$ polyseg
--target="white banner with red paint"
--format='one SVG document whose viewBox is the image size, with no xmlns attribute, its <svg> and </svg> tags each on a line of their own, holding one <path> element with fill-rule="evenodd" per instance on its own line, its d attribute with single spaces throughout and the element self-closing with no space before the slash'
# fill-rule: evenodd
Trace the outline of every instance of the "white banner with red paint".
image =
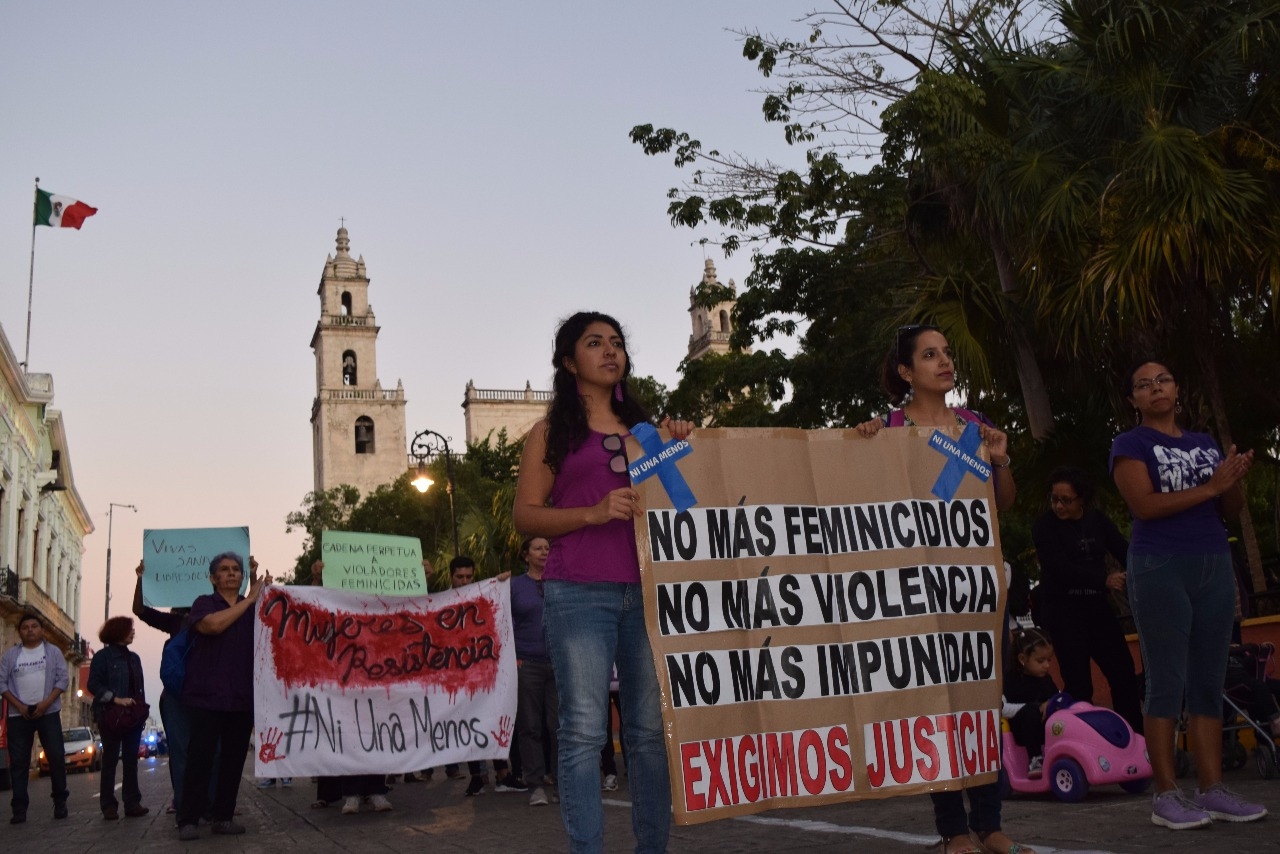
<svg viewBox="0 0 1280 854">
<path fill-rule="evenodd" d="M 323 776 L 402 773 L 461 761 L 505 758 L 510 750 L 516 703 L 516 667 L 507 583 L 486 581 L 438 594 L 418 597 L 382 597 L 315 587 L 272 586 L 265 589 L 258 603 L 255 648 L 255 774 L 260 777 Z"/>
</svg>

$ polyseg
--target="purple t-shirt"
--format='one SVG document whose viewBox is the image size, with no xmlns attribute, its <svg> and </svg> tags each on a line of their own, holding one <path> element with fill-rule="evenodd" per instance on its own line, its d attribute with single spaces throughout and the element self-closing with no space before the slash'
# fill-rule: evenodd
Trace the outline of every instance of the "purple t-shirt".
<svg viewBox="0 0 1280 854">
<path fill-rule="evenodd" d="M 544 579 L 557 581 L 638 583 L 640 579 L 633 521 L 615 519 L 600 525 L 589 525 L 551 540 L 549 556 L 544 571 Z M 556 475 L 550 495 L 551 506 L 562 508 L 594 506 L 611 490 L 630 486 L 629 475 L 614 473 L 610 467 L 611 453 L 601 445 L 605 435 L 591 430 L 581 445 L 567 454 Z"/>
<path fill-rule="evenodd" d="M 513 632 L 517 659 L 550 662 L 543 628 L 544 602 L 541 581 L 533 578 L 527 574 L 512 577 L 510 586 Z"/>
<path fill-rule="evenodd" d="M 253 657 L 255 622 L 255 608 L 250 607 L 225 630 L 217 635 L 200 634 L 193 629 L 194 641 L 188 654 L 182 700 L 186 704 L 197 708 L 220 711 L 252 711 L 254 706 Z M 193 602 L 186 625 L 193 626 L 206 616 L 231 607 L 220 594 L 210 594 L 198 598 Z"/>
<path fill-rule="evenodd" d="M 1207 434 L 1184 431 L 1180 437 L 1174 437 L 1141 425 L 1117 436 L 1112 446 L 1108 468 L 1113 472 L 1117 458 L 1135 459 L 1145 465 L 1155 492 L 1170 493 L 1192 488 L 1207 482 L 1223 459 L 1223 454 L 1214 439 Z M 1134 517 L 1130 546 L 1130 553 L 1146 555 L 1171 554 L 1208 554 L 1228 551 L 1227 535 L 1218 501 L 1208 500 L 1174 515 L 1146 520 Z"/>
</svg>

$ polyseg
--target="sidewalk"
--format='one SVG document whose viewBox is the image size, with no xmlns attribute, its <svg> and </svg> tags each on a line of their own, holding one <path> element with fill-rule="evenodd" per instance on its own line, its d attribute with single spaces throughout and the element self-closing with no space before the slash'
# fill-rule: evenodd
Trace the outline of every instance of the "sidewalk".
<svg viewBox="0 0 1280 854">
<path fill-rule="evenodd" d="M 162 812 L 169 790 L 165 758 L 143 760 L 139 768 L 144 801 L 153 811 L 144 818 L 105 822 L 97 809 L 98 774 L 73 774 L 69 779 L 71 817 L 65 821 L 52 821 L 47 779 L 31 780 L 32 807 L 26 825 L 0 824 L 3 850 L 28 854 L 41 851 L 72 852 L 180 851 L 235 852 L 404 852 L 440 854 L 518 854 L 567 850 L 557 806 L 529 808 L 526 795 L 486 793 L 478 798 L 464 798 L 465 780 L 449 781 L 438 771 L 431 783 L 397 784 L 390 795 L 395 811 L 343 816 L 337 807 L 310 809 L 315 787 L 303 779 L 288 789 L 259 790 L 248 776 L 241 785 L 239 821 L 249 829 L 242 837 L 205 837 L 186 846 L 178 842 L 173 817 Z M 1069 805 L 1050 799 L 1015 799 L 1004 803 L 1004 827 L 1014 839 L 1035 845 L 1038 854 L 1136 854 L 1160 851 L 1280 852 L 1280 780 L 1262 781 L 1251 764 L 1228 775 L 1228 784 L 1247 797 L 1265 803 L 1276 814 L 1258 822 L 1176 833 L 1149 824 L 1149 797 L 1124 795 L 1116 786 L 1096 789 L 1081 804 Z M 889 854 L 919 854 L 936 839 L 927 798 L 901 798 L 803 810 L 788 810 L 688 827 L 673 827 L 669 850 L 675 854 L 868 851 Z M 624 776 L 620 790 L 605 797 L 607 852 L 632 850 L 628 797 Z"/>
</svg>

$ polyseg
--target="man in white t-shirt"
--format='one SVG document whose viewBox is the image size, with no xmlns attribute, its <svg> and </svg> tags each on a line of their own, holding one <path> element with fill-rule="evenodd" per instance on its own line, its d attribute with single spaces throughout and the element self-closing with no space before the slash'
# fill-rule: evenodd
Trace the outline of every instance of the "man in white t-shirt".
<svg viewBox="0 0 1280 854">
<path fill-rule="evenodd" d="M 70 683 L 65 658 L 57 647 L 45 641 L 42 623 L 36 615 L 28 613 L 20 618 L 18 626 L 21 643 L 0 654 L 0 690 L 8 706 L 7 726 L 9 762 L 12 790 L 12 825 L 25 822 L 29 799 L 27 795 L 31 757 L 35 736 L 39 737 L 49 763 L 54 804 L 54 818 L 61 819 L 68 815 L 64 748 L 60 715 L 60 697 Z"/>
</svg>

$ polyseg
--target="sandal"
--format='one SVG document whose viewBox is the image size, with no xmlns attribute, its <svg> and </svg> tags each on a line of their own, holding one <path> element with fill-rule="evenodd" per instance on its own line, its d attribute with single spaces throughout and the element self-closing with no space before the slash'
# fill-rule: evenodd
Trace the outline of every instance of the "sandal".
<svg viewBox="0 0 1280 854">
<path fill-rule="evenodd" d="M 935 851 L 939 854 L 986 854 L 986 849 L 973 843 L 972 838 L 968 833 L 949 837 L 943 837 L 936 843 L 929 847 L 929 850 Z M 952 848 L 953 843 L 957 844 L 961 847 Z"/>
<path fill-rule="evenodd" d="M 991 854 L 1037 854 L 1033 848 L 1014 842 L 1005 835 L 1001 829 L 978 833 L 978 838 L 982 846 L 982 850 Z M 997 836 L 1003 838 L 995 840 L 996 848 L 987 841 Z"/>
</svg>

